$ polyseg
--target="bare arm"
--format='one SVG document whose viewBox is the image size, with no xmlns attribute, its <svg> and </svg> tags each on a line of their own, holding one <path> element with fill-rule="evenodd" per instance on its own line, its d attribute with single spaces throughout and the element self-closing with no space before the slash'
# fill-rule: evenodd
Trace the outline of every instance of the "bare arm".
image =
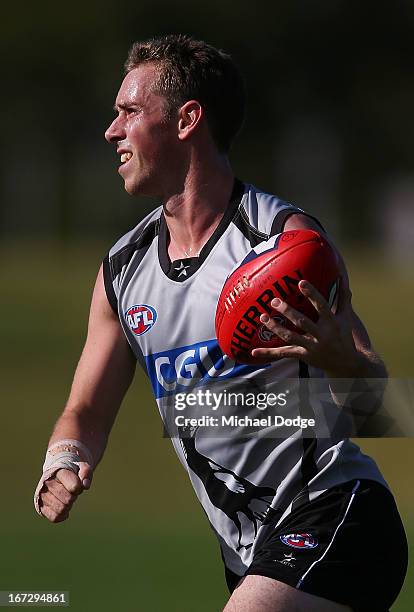
<svg viewBox="0 0 414 612">
<path fill-rule="evenodd" d="M 304 281 L 299 282 L 299 289 L 312 303 L 319 313 L 319 320 L 316 326 L 305 317 L 307 335 L 303 336 L 290 332 L 269 317 L 262 321 L 275 333 L 287 342 L 290 346 L 273 349 L 255 349 L 254 354 L 268 360 L 284 357 L 296 357 L 324 370 L 330 379 L 351 378 L 386 378 L 387 372 L 384 364 L 372 347 L 369 336 L 363 324 L 353 309 L 351 300 L 352 296 L 349 286 L 348 274 L 342 257 L 326 234 L 325 237 L 337 252 L 340 266 L 341 280 L 336 317 L 332 314 L 326 302 L 310 284 Z M 313 220 L 303 214 L 293 214 L 286 222 L 284 230 L 311 229 L 323 234 L 319 225 Z M 282 301 L 279 306 L 275 307 L 277 311 L 291 319 L 294 323 L 299 314 Z"/>
<path fill-rule="evenodd" d="M 289 319 L 305 333 L 301 334 L 289 330 L 267 315 L 262 315 L 261 320 L 274 333 L 280 336 L 288 345 L 280 348 L 254 349 L 254 355 L 266 361 L 271 361 L 286 357 L 294 357 L 325 371 L 329 381 L 332 396 L 336 404 L 342 408 L 344 400 L 348 402 L 348 409 L 354 413 L 354 426 L 356 431 L 365 426 L 368 418 L 376 415 L 381 406 L 382 395 L 386 386 L 387 371 L 383 362 L 373 348 L 368 334 L 363 324 L 352 308 L 351 295 L 348 276 L 344 262 L 336 248 L 339 260 L 341 277 L 338 304 L 334 315 L 327 302 L 311 284 L 304 280 L 300 281 L 298 286 L 303 295 L 310 300 L 319 315 L 318 322 L 314 323 L 284 302 L 273 300 L 271 304 L 275 310 Z M 294 214 L 286 221 L 285 230 L 310 229 L 323 233 L 317 223 L 305 215 Z M 377 427 L 374 421 L 370 421 L 370 427 Z M 325 234 L 326 239 L 335 247 Z"/>
<path fill-rule="evenodd" d="M 61 468 L 49 479 L 45 481 L 40 494 L 41 513 L 54 523 L 64 520 L 77 496 L 86 488 L 84 478 L 89 486 L 92 475 L 92 469 L 96 467 L 104 452 L 109 434 L 124 396 L 133 378 L 136 362 L 122 330 L 118 319 L 108 302 L 104 286 L 102 267 L 98 274 L 93 294 L 90 312 L 87 339 L 76 370 L 70 394 L 65 409 L 56 424 L 49 443 L 49 447 L 60 440 L 67 439 L 77 440 L 85 445 L 92 454 L 93 466 L 81 460 L 79 474 Z"/>
<path fill-rule="evenodd" d="M 108 302 L 104 287 L 102 267 L 98 274 L 93 294 L 90 312 L 87 339 L 76 370 L 70 394 L 64 411 L 56 424 L 49 444 L 64 438 L 72 438 L 82 441 L 91 451 L 96 465 L 102 457 L 110 431 L 123 398 L 131 383 L 134 374 L 136 361 L 128 344 L 117 317 Z"/>
<path fill-rule="evenodd" d="M 373 378 L 387 378 L 387 371 L 385 365 L 377 353 L 373 349 L 368 333 L 363 323 L 353 309 L 351 302 L 352 294 L 350 290 L 348 274 L 344 260 L 339 252 L 328 236 L 324 234 L 325 237 L 335 249 L 337 253 L 340 266 L 342 285 L 341 290 L 343 294 L 341 299 L 349 301 L 349 309 L 350 323 L 352 331 L 352 336 L 357 354 L 353 364 L 346 365 L 344 370 L 340 370 L 336 372 L 326 372 L 332 378 L 350 377 Z M 321 233 L 321 229 L 315 221 L 305 215 L 293 215 L 286 220 L 285 230 L 298 229 L 312 229 Z"/>
</svg>

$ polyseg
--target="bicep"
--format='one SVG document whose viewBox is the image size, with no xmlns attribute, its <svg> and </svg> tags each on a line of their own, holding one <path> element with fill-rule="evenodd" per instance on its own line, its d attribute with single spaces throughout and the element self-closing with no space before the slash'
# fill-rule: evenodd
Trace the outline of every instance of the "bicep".
<svg viewBox="0 0 414 612">
<path fill-rule="evenodd" d="M 89 414 L 100 420 L 101 424 L 111 427 L 122 400 L 133 378 L 136 362 L 122 329 L 119 320 L 113 311 L 108 301 L 104 286 L 102 266 L 97 277 L 92 299 L 89 318 L 87 339 L 75 373 L 71 391 L 66 409 Z"/>
</svg>

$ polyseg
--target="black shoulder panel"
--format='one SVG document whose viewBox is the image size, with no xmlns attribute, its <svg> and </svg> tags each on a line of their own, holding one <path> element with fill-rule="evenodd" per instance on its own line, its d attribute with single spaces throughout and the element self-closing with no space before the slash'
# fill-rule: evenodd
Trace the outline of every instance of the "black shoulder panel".
<svg viewBox="0 0 414 612">
<path fill-rule="evenodd" d="M 144 228 L 135 241 L 123 247 L 116 253 L 110 257 L 110 264 L 112 275 L 112 279 L 115 279 L 125 265 L 128 264 L 135 251 L 142 248 L 149 247 L 156 236 L 158 232 L 159 220 L 157 219 L 150 223 Z"/>
<path fill-rule="evenodd" d="M 238 211 L 234 218 L 233 217 L 233 222 L 249 242 L 252 248 L 253 248 L 262 242 L 268 239 L 270 237 L 265 233 L 260 231 L 252 225 L 249 220 L 248 216 L 244 208 L 240 206 Z"/>
<path fill-rule="evenodd" d="M 273 236 L 284 231 L 284 226 L 288 218 L 294 214 L 298 214 L 306 216 L 310 218 L 316 222 L 324 232 L 326 231 L 318 219 L 307 213 L 299 209 L 292 207 L 281 210 L 275 217 L 272 224 L 271 231 L 270 235 Z"/>
<path fill-rule="evenodd" d="M 116 315 L 118 315 L 117 306 L 117 300 L 113 286 L 109 260 L 109 255 L 107 254 L 103 261 L 103 273 L 104 285 L 108 301 Z"/>
<path fill-rule="evenodd" d="M 159 219 L 155 219 L 142 230 L 134 242 L 126 245 L 113 255 L 111 257 L 107 254 L 103 261 L 103 271 L 105 290 L 110 304 L 116 314 L 118 314 L 116 295 L 113 286 L 113 282 L 117 275 L 120 273 L 124 266 L 128 264 L 136 251 L 142 250 L 140 261 L 156 236 L 159 231 Z"/>
</svg>

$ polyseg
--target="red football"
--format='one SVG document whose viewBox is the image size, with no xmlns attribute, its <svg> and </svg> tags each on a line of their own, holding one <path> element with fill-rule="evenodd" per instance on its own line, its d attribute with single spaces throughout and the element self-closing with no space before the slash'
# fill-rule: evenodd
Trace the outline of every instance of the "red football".
<svg viewBox="0 0 414 612">
<path fill-rule="evenodd" d="M 278 297 L 314 321 L 318 318 L 317 312 L 308 299 L 303 296 L 298 287 L 299 281 L 303 279 L 307 280 L 321 293 L 332 307 L 338 287 L 339 272 L 337 255 L 327 241 L 317 232 L 310 230 L 295 230 L 285 232 L 256 247 L 226 281 L 220 295 L 217 307 L 215 322 L 217 339 L 223 352 L 236 361 L 248 364 L 256 364 L 260 361 L 251 355 L 252 349 L 260 347 L 279 347 L 287 344 L 280 338 L 271 332 L 260 320 L 260 315 L 266 313 L 274 317 L 289 329 L 302 333 L 294 324 L 273 309 L 270 305 L 271 300 Z"/>
</svg>

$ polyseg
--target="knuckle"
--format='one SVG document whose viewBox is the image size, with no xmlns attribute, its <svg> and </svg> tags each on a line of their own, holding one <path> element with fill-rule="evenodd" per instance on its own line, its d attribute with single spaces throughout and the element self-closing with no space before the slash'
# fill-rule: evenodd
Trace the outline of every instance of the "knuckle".
<svg viewBox="0 0 414 612">
<path fill-rule="evenodd" d="M 65 499 L 65 504 L 70 505 L 72 505 L 76 499 L 77 497 L 77 495 L 72 494 L 68 492 L 66 492 Z"/>
<path fill-rule="evenodd" d="M 280 335 L 283 340 L 287 342 L 293 342 L 294 338 L 294 334 L 292 332 L 288 331 L 285 331 L 280 334 Z"/>
<path fill-rule="evenodd" d="M 63 504 L 58 500 L 57 500 L 53 502 L 52 508 L 55 513 L 59 514 L 65 510 L 65 505 Z"/>
<path fill-rule="evenodd" d="M 50 512 L 57 513 L 61 513 L 67 511 L 67 504 L 63 503 L 60 499 L 56 498 L 52 493 L 47 493 L 43 496 L 42 501 L 47 508 L 48 508 Z"/>
<path fill-rule="evenodd" d="M 65 483 L 65 488 L 67 492 L 71 495 L 78 495 L 81 491 L 82 489 L 81 484 L 79 480 L 76 475 L 76 480 L 72 480 L 66 484 Z"/>
<path fill-rule="evenodd" d="M 51 494 L 47 491 L 41 494 L 41 499 L 43 504 L 47 506 L 50 505 Z"/>
<path fill-rule="evenodd" d="M 49 519 L 52 523 L 58 523 L 63 521 L 67 519 L 68 517 L 68 511 L 65 509 L 61 511 L 57 511 L 53 510 L 50 512 Z"/>
<path fill-rule="evenodd" d="M 73 502 L 76 497 L 68 491 L 65 487 L 61 486 L 53 490 L 56 496 L 62 503 L 66 505 L 68 504 L 72 504 Z"/>
<path fill-rule="evenodd" d="M 45 486 L 47 490 L 53 493 L 59 490 L 62 485 L 60 485 L 60 483 L 54 479 L 49 479 L 45 482 Z"/>
<path fill-rule="evenodd" d="M 48 507 L 47 506 L 43 506 L 41 509 L 42 514 L 45 518 L 51 522 L 54 522 L 55 513 Z"/>
<path fill-rule="evenodd" d="M 76 496 L 70 496 L 70 498 L 69 498 L 64 501 L 63 502 L 63 506 L 65 509 L 66 510 L 70 510 L 72 507 L 74 503 L 77 498 Z"/>
</svg>

